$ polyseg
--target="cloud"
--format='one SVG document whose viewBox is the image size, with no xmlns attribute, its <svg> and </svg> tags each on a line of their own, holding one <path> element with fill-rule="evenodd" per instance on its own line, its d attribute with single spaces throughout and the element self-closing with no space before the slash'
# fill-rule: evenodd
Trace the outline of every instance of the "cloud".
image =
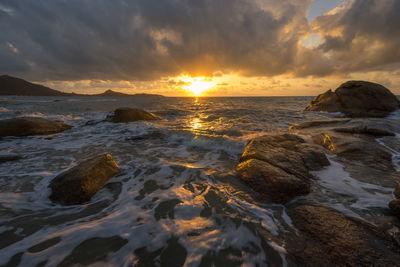
<svg viewBox="0 0 400 267">
<path fill-rule="evenodd" d="M 314 0 L 148 0 L 95 0 L 39 0 L 35 1 L 17 0 L 2 0 L 0 11 L 0 72 L 40 81 L 110 80 L 149 81 L 182 74 L 220 77 L 224 74 L 235 74 L 245 76 L 265 76 L 288 75 L 293 77 L 343 75 L 356 72 L 400 69 L 400 0 L 349 0 L 339 7 L 314 19 L 310 24 L 307 18 L 308 11 Z M 322 40 L 305 47 L 300 41 L 313 34 Z"/>
<path fill-rule="evenodd" d="M 243 75 L 274 75 L 286 72 L 294 67 L 300 37 L 309 28 L 305 15 L 312 0 L 301 1 L 289 0 L 274 1 L 270 0 L 145 0 L 116 0 L 112 1 L 104 0 L 91 1 L 87 0 L 40 0 L 36 1 L 14 0 L 4 0 L 0 12 L 0 44 L 12 43 L 21 53 L 11 55 L 10 50 L 0 46 L 0 56 L 11 60 L 11 64 L 0 64 L 0 72 L 32 77 L 36 79 L 65 80 L 96 79 L 125 80 L 149 80 L 186 73 L 193 75 L 213 75 L 213 73 L 237 73 Z M 1 10 L 13 10 L 12 15 L 6 12 L 1 13 Z"/>
<path fill-rule="evenodd" d="M 323 15 L 316 18 L 312 23 L 312 27 L 313 31 L 319 34 L 323 41 L 319 46 L 312 50 L 308 50 L 301 54 L 304 58 L 302 66 L 304 67 L 299 70 L 299 75 L 324 75 L 334 73 L 348 73 L 364 71 L 388 71 L 400 68 L 400 15 L 400 1 L 396 0 L 352 0 L 346 2 L 341 6 Z M 321 66 L 320 72 L 316 69 L 316 65 Z M 306 58 L 310 58 L 311 62 L 306 62 Z"/>
</svg>

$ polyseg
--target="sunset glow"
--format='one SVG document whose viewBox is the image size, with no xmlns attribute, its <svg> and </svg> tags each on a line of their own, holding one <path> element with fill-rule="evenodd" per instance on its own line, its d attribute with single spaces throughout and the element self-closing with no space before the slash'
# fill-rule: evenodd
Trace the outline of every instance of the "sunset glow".
<svg viewBox="0 0 400 267">
<path fill-rule="evenodd" d="M 190 91 L 194 96 L 198 96 L 202 95 L 202 93 L 210 89 L 214 86 L 215 86 L 214 82 L 203 77 L 192 78 L 188 77 L 185 77 L 181 79 L 187 84 L 183 86 L 183 89 Z"/>
</svg>

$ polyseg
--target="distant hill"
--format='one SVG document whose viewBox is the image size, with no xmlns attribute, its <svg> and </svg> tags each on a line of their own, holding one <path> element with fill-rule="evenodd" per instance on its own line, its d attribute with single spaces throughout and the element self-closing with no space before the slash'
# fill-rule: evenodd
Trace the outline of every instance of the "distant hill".
<svg viewBox="0 0 400 267">
<path fill-rule="evenodd" d="M 108 90 L 104 92 L 103 93 L 91 95 L 92 96 L 101 96 L 99 97 L 105 96 L 120 97 L 127 96 L 144 97 L 163 97 L 162 95 L 154 94 L 127 94 L 119 92 L 117 92 L 112 90 Z"/>
<path fill-rule="evenodd" d="M 0 78 L 0 95 L 15 96 L 64 96 L 68 95 L 68 94 L 55 90 L 49 88 L 41 85 L 28 82 L 22 79 L 17 78 L 6 75 L 2 75 Z"/>
<path fill-rule="evenodd" d="M 123 96 L 127 97 L 131 96 L 140 97 L 163 97 L 162 95 L 152 94 L 126 94 L 109 90 L 105 91 L 104 93 L 91 95 L 70 93 L 66 93 L 55 90 L 38 84 L 31 83 L 22 79 L 6 75 L 2 75 L 0 78 L 0 95 L 5 96 L 93 96 L 108 97 L 106 96 L 115 97 Z"/>
</svg>

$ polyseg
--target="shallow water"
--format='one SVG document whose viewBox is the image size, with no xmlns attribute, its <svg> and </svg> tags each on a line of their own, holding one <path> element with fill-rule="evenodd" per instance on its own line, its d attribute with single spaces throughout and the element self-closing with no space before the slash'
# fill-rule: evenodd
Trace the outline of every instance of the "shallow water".
<svg viewBox="0 0 400 267">
<path fill-rule="evenodd" d="M 307 97 L 245 98 L 102 98 L 80 97 L 3 97 L 0 103 L 0 119 L 22 116 L 34 116 L 63 121 L 74 126 L 71 130 L 48 136 L 17 138 L 11 137 L 0 140 L 0 153 L 15 153 L 23 156 L 22 160 L 0 164 L 0 265 L 8 263 L 22 266 L 88 264 L 100 261 L 111 266 L 130 266 L 153 262 L 157 265 L 168 265 L 170 259 L 188 266 L 219 264 L 253 266 L 257 264 L 286 265 L 285 236 L 296 232 L 282 205 L 261 203 L 253 199 L 251 192 L 235 175 L 234 169 L 246 143 L 253 137 L 267 133 L 286 132 L 289 126 L 304 121 L 330 118 L 332 115 L 302 111 L 311 99 Z M 335 157 L 330 157 L 331 166 L 315 174 L 318 178 L 310 195 L 292 200 L 328 205 L 345 213 L 375 223 L 375 218 L 388 215 L 387 203 L 392 199 L 393 188 L 357 180 L 349 175 Z M 66 207 L 52 203 L 48 198 L 50 194 L 48 184 L 58 174 L 74 166 L 83 159 L 103 153 L 111 153 L 122 171 L 86 204 Z M 115 124 L 101 121 L 115 108 L 124 106 L 143 108 L 162 117 L 160 121 Z M 400 135 L 379 141 L 393 149 L 393 161 L 398 160 L 399 148 L 392 144 L 399 143 Z M 393 114 L 391 119 L 400 119 L 400 114 Z"/>
</svg>

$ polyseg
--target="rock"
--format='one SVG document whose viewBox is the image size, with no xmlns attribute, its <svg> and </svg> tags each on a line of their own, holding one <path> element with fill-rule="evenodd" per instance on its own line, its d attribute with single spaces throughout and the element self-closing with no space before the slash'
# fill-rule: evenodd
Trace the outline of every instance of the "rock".
<svg viewBox="0 0 400 267">
<path fill-rule="evenodd" d="M 394 199 L 396 200 L 392 200 L 389 204 L 389 207 L 393 213 L 395 215 L 399 217 L 400 219 L 400 199 Z"/>
<path fill-rule="evenodd" d="M 342 133 L 357 134 L 361 134 L 370 135 L 378 137 L 383 136 L 395 136 L 395 133 L 392 132 L 384 129 L 377 128 L 365 126 L 356 126 L 354 127 L 348 127 L 338 128 L 334 128 L 333 131 Z"/>
<path fill-rule="evenodd" d="M 16 137 L 35 135 L 41 135 L 54 134 L 71 128 L 73 127 L 62 122 L 47 120 L 47 119 L 32 117 L 21 117 L 19 118 L 8 119 L 4 120 L 0 120 L 0 138 L 8 136 L 18 136 Z"/>
<path fill-rule="evenodd" d="M 68 170 L 55 177 L 51 182 L 49 186 L 52 191 L 50 198 L 52 201 L 66 205 L 80 204 L 87 201 L 106 184 L 109 179 L 116 175 L 119 171 L 119 167 L 110 154 L 106 154 L 91 158 Z"/>
<path fill-rule="evenodd" d="M 134 108 L 119 108 L 115 110 L 113 115 L 107 118 L 107 120 L 117 123 L 126 122 L 131 122 L 141 120 L 155 120 L 160 119 L 155 115 L 153 114 L 143 110 Z"/>
<path fill-rule="evenodd" d="M 0 154 L 0 163 L 8 162 L 9 161 L 13 161 L 17 160 L 22 159 L 22 157 L 18 155 L 14 154 Z"/>
<path fill-rule="evenodd" d="M 369 82 L 359 81 L 349 81 L 341 85 L 334 93 L 330 90 L 320 95 L 314 100 L 310 104 L 305 110 L 308 111 L 316 111 L 339 112 L 351 117 L 384 117 L 388 115 L 392 112 L 400 108 L 400 103 L 396 96 L 391 93 L 388 89 L 381 85 Z"/>
<path fill-rule="evenodd" d="M 278 203 L 284 203 L 296 196 L 303 195 L 309 193 L 310 187 L 309 179 L 313 177 L 309 171 L 319 170 L 323 167 L 329 165 L 329 162 L 322 150 L 316 146 L 307 143 L 301 138 L 295 135 L 287 134 L 281 135 L 269 135 L 258 137 L 250 141 L 242 155 L 239 163 L 236 168 L 238 174 L 243 181 L 260 194 L 261 198 L 267 201 Z"/>
<path fill-rule="evenodd" d="M 326 126 L 330 126 L 336 124 L 342 124 L 350 121 L 350 119 L 336 119 L 334 120 L 324 120 L 310 121 L 297 124 L 294 125 L 289 127 L 289 130 L 295 130 L 308 128 Z"/>
<path fill-rule="evenodd" d="M 394 194 L 396 198 L 400 198 L 400 182 L 398 182 L 395 189 L 393 193 Z"/>
<path fill-rule="evenodd" d="M 286 247 L 288 252 L 295 257 L 299 266 L 400 266 L 400 249 L 398 245 L 391 237 L 380 231 L 374 226 L 355 218 L 349 217 L 329 208 L 320 206 L 304 205 L 287 209 L 288 216 L 290 216 L 294 225 L 299 231 L 299 235 L 295 237 L 292 242 L 288 242 Z"/>
<path fill-rule="evenodd" d="M 357 161 L 361 162 L 368 166 L 376 169 L 387 170 L 394 170 L 392 163 L 392 154 L 385 148 L 374 141 L 370 141 L 350 136 L 346 137 L 342 136 L 335 136 L 331 134 L 326 133 L 322 133 L 317 135 L 312 136 L 312 140 L 316 143 L 328 149 L 335 154 L 348 160 Z"/>
</svg>

